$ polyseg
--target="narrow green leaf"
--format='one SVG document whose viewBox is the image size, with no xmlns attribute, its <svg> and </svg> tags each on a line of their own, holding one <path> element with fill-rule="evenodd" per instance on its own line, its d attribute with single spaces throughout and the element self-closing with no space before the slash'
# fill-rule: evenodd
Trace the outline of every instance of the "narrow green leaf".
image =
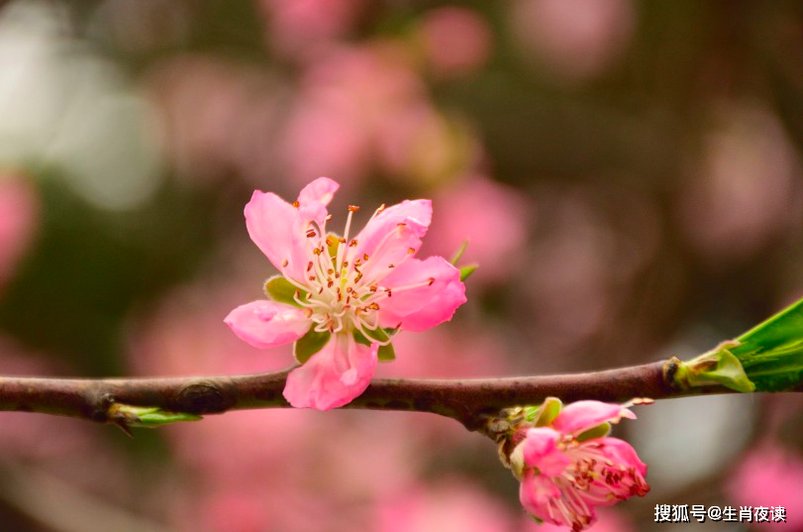
<svg viewBox="0 0 803 532">
<path fill-rule="evenodd" d="M 457 266 L 457 264 L 462 257 L 467 248 L 468 244 L 468 240 L 464 240 L 451 259 L 450 262 L 452 265 Z"/>
<path fill-rule="evenodd" d="M 380 346 L 378 350 L 378 360 L 381 362 L 388 362 L 392 361 L 396 358 L 394 346 L 390 343 L 389 344 Z"/>
<path fill-rule="evenodd" d="M 176 412 L 164 410 L 160 407 L 147 407 L 131 405 L 120 403 L 113 403 L 108 410 L 108 415 L 112 421 L 119 425 L 125 430 L 130 427 L 149 428 L 155 428 L 163 425 L 177 422 L 196 421 L 202 419 L 199 415 L 183 412 Z"/>
<path fill-rule="evenodd" d="M 306 299 L 306 294 L 294 286 L 283 276 L 278 275 L 272 277 L 265 282 L 264 289 L 266 295 L 274 301 L 292 305 L 299 306 L 293 296 L 298 292 L 301 300 Z"/>
<path fill-rule="evenodd" d="M 304 336 L 295 342 L 293 350 L 294 357 L 300 364 L 304 364 L 315 354 L 321 350 L 327 343 L 331 335 L 329 332 L 318 332 L 311 328 Z"/>
<path fill-rule="evenodd" d="M 174 412 L 162 410 L 157 411 L 145 414 L 139 416 L 139 426 L 146 428 L 154 428 L 163 425 L 178 422 L 197 421 L 202 419 L 201 416 L 193 414 L 181 412 Z"/>
<path fill-rule="evenodd" d="M 463 266 L 459 268 L 460 272 L 460 281 L 464 281 L 478 269 L 480 265 L 474 264 Z"/>
</svg>

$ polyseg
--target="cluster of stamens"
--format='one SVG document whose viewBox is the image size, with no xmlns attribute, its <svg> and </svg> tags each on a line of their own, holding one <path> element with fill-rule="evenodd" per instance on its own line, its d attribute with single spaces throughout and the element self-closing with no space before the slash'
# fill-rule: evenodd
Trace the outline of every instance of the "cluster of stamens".
<svg viewBox="0 0 803 532">
<path fill-rule="evenodd" d="M 378 315 L 382 302 L 396 293 L 433 284 L 434 279 L 430 278 L 418 283 L 390 288 L 380 283 L 395 267 L 395 263 L 381 264 L 378 260 L 397 243 L 393 241 L 394 231 L 405 231 L 406 223 L 400 223 L 385 235 L 370 255 L 366 253 L 356 256 L 357 238 L 349 239 L 353 214 L 359 210 L 359 206 L 349 205 L 347 219 L 343 236 L 326 233 L 326 222 L 332 218 L 329 214 L 321 225 L 313 221 L 303 230 L 311 248 L 310 259 L 306 266 L 304 283 L 287 278 L 297 289 L 293 300 L 305 309 L 317 332 L 341 333 L 357 330 L 365 336 L 376 339 L 369 331 L 375 331 L 380 327 Z M 385 209 L 384 203 L 373 213 L 372 220 Z M 418 251 L 411 247 L 406 250 L 411 255 Z M 294 208 L 300 205 L 295 201 Z M 387 345 L 388 341 L 378 343 Z"/>
</svg>

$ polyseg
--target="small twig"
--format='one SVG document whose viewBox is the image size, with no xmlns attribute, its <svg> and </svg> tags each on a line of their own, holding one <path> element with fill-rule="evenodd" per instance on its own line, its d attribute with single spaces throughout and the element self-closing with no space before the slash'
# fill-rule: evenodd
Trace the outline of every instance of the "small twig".
<svg viewBox="0 0 803 532">
<path fill-rule="evenodd" d="M 667 398 L 709 393 L 732 393 L 722 386 L 709 386 L 683 391 L 672 385 L 677 359 L 663 361 L 611 370 L 563 375 L 476 379 L 376 379 L 361 396 L 344 408 L 429 412 L 453 418 L 472 430 L 479 429 L 488 416 L 508 407 L 539 403 L 549 396 L 556 396 L 568 402 L 583 399 L 622 401 L 635 397 Z M 115 424 L 126 430 L 130 424 L 121 418 L 115 405 L 158 407 L 166 411 L 193 414 L 219 414 L 230 410 L 290 407 L 282 395 L 288 370 L 275 373 L 233 376 L 113 379 L 74 379 L 19 377 L 0 377 L 0 411 L 36 412 L 70 416 Z"/>
</svg>

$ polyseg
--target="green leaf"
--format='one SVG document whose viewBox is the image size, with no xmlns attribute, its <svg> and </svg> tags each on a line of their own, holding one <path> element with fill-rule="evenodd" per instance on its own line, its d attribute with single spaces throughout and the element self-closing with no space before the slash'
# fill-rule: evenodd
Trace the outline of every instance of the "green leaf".
<svg viewBox="0 0 803 532">
<path fill-rule="evenodd" d="M 147 428 L 154 428 L 163 425 L 178 422 L 197 421 L 202 419 L 201 416 L 193 414 L 181 412 L 174 412 L 162 410 L 140 415 L 139 420 L 140 426 Z"/>
<path fill-rule="evenodd" d="M 587 430 L 583 432 L 576 438 L 578 442 L 581 442 L 596 438 L 606 437 L 611 431 L 611 423 L 606 422 Z"/>
<path fill-rule="evenodd" d="M 378 360 L 381 362 L 388 362 L 392 361 L 396 358 L 394 346 L 390 343 L 385 345 L 380 346 L 378 350 Z"/>
<path fill-rule="evenodd" d="M 299 306 L 294 297 L 295 293 L 299 293 L 299 298 L 303 300 L 306 299 L 307 294 L 293 285 L 283 276 L 278 275 L 272 277 L 265 282 L 264 288 L 265 294 L 274 301 Z"/>
<path fill-rule="evenodd" d="M 467 248 L 468 244 L 468 240 L 464 240 L 449 262 L 453 265 L 457 267 L 457 264 L 462 257 Z"/>
<path fill-rule="evenodd" d="M 463 266 L 459 268 L 460 272 L 460 281 L 464 281 L 478 269 L 480 265 L 474 264 Z"/>
<path fill-rule="evenodd" d="M 329 332 L 318 332 L 311 328 L 305 335 L 295 342 L 293 352 L 295 359 L 301 364 L 307 362 L 310 358 L 324 347 L 328 341 L 331 335 Z"/>
<path fill-rule="evenodd" d="M 794 389 L 803 383 L 803 298 L 743 334 L 735 339 L 734 345 L 728 349 L 738 358 L 750 380 L 754 382 L 758 391 L 782 391 Z"/>
<path fill-rule="evenodd" d="M 125 429 L 129 427 L 150 428 L 155 428 L 160 426 L 177 422 L 196 421 L 203 418 L 199 415 L 183 412 L 176 412 L 164 410 L 160 407 L 147 407 L 137 406 L 120 403 L 113 403 L 108 410 L 108 414 L 110 419 Z"/>
</svg>

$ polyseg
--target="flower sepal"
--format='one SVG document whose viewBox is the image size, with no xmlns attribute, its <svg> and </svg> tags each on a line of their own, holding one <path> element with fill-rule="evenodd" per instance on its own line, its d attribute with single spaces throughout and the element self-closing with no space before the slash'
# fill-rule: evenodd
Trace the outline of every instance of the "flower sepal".
<svg viewBox="0 0 803 532">
<path fill-rule="evenodd" d="M 534 407 L 533 406 L 525 407 L 524 411 L 526 420 L 537 427 L 546 426 L 550 424 L 558 415 L 563 407 L 562 401 L 555 397 L 548 397 L 541 405 Z"/>
<path fill-rule="evenodd" d="M 267 297 L 277 302 L 284 303 L 298 307 L 302 306 L 296 301 L 296 297 L 303 301 L 307 299 L 307 293 L 300 290 L 284 277 L 279 274 L 268 279 L 264 285 L 264 291 Z"/>
<path fill-rule="evenodd" d="M 331 336 L 328 331 L 319 332 L 311 328 L 308 332 L 294 343 L 293 348 L 293 356 L 299 364 L 304 364 L 314 355 L 320 351 L 328 342 Z"/>
</svg>

